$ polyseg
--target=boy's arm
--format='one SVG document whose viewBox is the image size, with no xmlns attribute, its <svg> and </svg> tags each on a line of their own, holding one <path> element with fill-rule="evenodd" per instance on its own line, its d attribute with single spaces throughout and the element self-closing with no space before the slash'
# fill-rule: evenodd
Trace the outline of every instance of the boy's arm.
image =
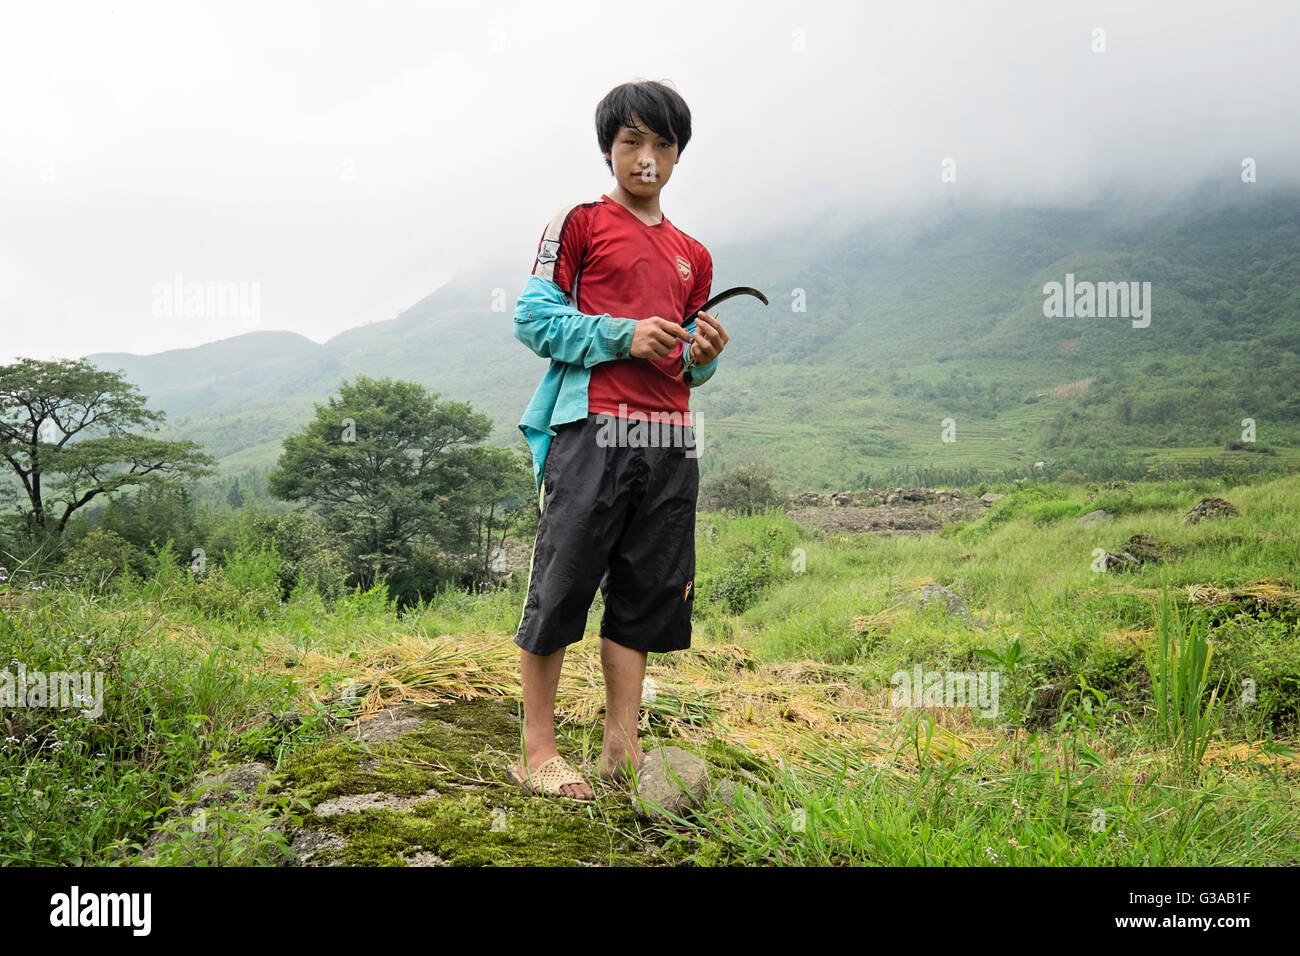
<svg viewBox="0 0 1300 956">
<path fill-rule="evenodd" d="M 686 344 L 682 358 L 683 366 L 682 379 L 684 383 L 693 388 L 706 382 L 716 371 L 720 354 L 707 364 L 703 365 L 693 365 L 690 356 L 690 346 Z M 693 335 L 697 326 L 697 322 L 691 321 L 684 328 Z"/>
<path fill-rule="evenodd" d="M 630 318 L 616 318 L 610 315 L 585 315 L 576 308 L 570 296 L 588 253 L 590 238 L 590 221 L 583 204 L 573 204 L 560 211 L 544 229 L 532 271 L 517 302 L 515 316 L 515 336 L 540 357 L 588 368 L 604 361 L 629 357 L 637 322 Z"/>
<path fill-rule="evenodd" d="M 697 277 L 697 283 L 687 307 L 687 315 L 692 314 L 703 306 L 711 294 L 713 271 L 711 255 L 705 250 L 701 269 Z M 682 356 L 682 382 L 693 388 L 706 382 L 716 371 L 720 354 L 708 363 L 703 365 L 691 365 L 690 344 L 686 344 Z M 698 323 L 692 320 L 683 327 L 694 336 Z"/>
<path fill-rule="evenodd" d="M 630 357 L 636 326 L 636 319 L 616 317 L 607 314 L 596 316 L 583 314 L 571 306 L 562 290 L 555 282 L 534 274 L 529 276 L 517 301 L 515 316 L 515 337 L 541 357 L 590 368 L 602 362 Z"/>
</svg>

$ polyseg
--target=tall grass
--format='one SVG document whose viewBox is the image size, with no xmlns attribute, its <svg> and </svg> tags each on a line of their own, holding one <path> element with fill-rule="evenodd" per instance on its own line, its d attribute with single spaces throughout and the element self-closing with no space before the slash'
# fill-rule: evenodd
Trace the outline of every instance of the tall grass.
<svg viewBox="0 0 1300 956">
<path fill-rule="evenodd" d="M 1154 651 L 1148 651 L 1147 660 L 1152 686 L 1157 734 L 1161 743 L 1173 750 L 1180 768 L 1184 773 L 1192 773 L 1200 766 L 1210 742 L 1222 720 L 1223 702 L 1219 696 L 1221 680 L 1211 689 L 1211 662 L 1214 655 L 1214 644 L 1208 639 L 1206 617 L 1202 610 L 1196 608 L 1184 618 L 1170 598 L 1166 581 L 1161 594 L 1160 614 Z"/>
<path fill-rule="evenodd" d="M 698 518 L 696 644 L 742 643 L 762 662 L 799 662 L 776 686 L 752 686 L 754 703 L 801 683 L 838 693 L 794 672 L 811 660 L 836 665 L 834 682 L 867 694 L 886 686 L 890 672 L 920 662 L 928 669 L 1001 667 L 1008 707 L 990 724 L 947 712 L 922 744 L 917 713 L 899 720 L 899 747 L 865 754 L 832 725 L 799 735 L 799 713 L 783 714 L 779 728 L 793 758 L 775 769 L 761 797 L 709 808 L 664 836 L 689 841 L 695 863 L 1148 865 L 1300 862 L 1295 765 L 1275 742 L 1255 739 L 1294 729 L 1300 670 L 1293 616 L 1210 617 L 1178 606 L 1177 585 L 1294 576 L 1299 569 L 1291 528 L 1300 512 L 1300 478 L 1232 490 L 1242 515 L 1207 526 L 1181 525 L 1179 517 L 1207 487 L 1074 488 L 1009 497 L 966 534 L 850 537 L 810 530 L 779 514 Z M 168 544 L 159 549 L 147 580 L 98 593 L 49 589 L 29 608 L 0 609 L 0 666 L 20 659 L 29 669 L 104 670 L 109 688 L 102 717 L 93 722 L 47 708 L 13 708 L 0 750 L 0 863 L 59 865 L 112 862 L 117 848 L 140 839 L 200 772 L 224 762 L 259 758 L 273 764 L 328 732 L 337 706 L 302 671 L 325 655 L 331 682 L 342 685 L 407 638 L 487 632 L 507 649 L 523 603 L 523 586 L 482 596 L 445 592 L 399 616 L 385 586 L 349 593 L 328 608 L 305 587 L 282 603 L 273 552 L 248 544 L 195 575 Z M 1092 548 L 1114 546 L 1135 532 L 1153 532 L 1184 552 L 1162 573 L 1098 574 L 1090 570 Z M 648 708 L 657 727 L 712 734 L 721 716 L 716 698 L 682 679 Z M 961 596 L 972 616 L 949 616 L 939 604 L 920 610 L 910 600 L 922 582 L 940 583 Z M 1255 710 L 1225 712 L 1223 690 L 1230 672 L 1250 675 L 1259 685 Z M 1098 506 L 1113 507 L 1116 519 L 1101 526 L 1079 526 L 1075 515 Z M 970 747 L 932 748 L 935 740 L 968 735 Z M 1044 688 L 1055 694 L 1054 710 L 1035 717 Z M 749 671 L 735 670 L 727 678 L 749 691 Z M 892 718 L 883 705 L 877 716 L 886 737 Z M 444 681 L 426 659 L 421 676 Z M 599 624 L 599 605 L 588 616 L 589 634 Z M 594 741 L 597 724 L 579 723 Z M 667 655 L 651 664 L 679 666 Z"/>
<path fill-rule="evenodd" d="M 731 805 L 711 804 L 666 832 L 668 847 L 690 849 L 688 861 L 699 865 L 928 866 L 1174 866 L 1289 864 L 1300 862 L 1300 820 L 1289 785 L 1216 771 L 1194 788 L 1163 781 L 1144 758 L 1097 762 L 1053 736 L 1035 735 L 978 749 L 964 758 L 928 758 L 915 770 L 893 761 L 871 763 L 845 751 L 838 773 L 815 774 L 803 768 L 782 766 L 761 793 L 737 797 Z"/>
</svg>

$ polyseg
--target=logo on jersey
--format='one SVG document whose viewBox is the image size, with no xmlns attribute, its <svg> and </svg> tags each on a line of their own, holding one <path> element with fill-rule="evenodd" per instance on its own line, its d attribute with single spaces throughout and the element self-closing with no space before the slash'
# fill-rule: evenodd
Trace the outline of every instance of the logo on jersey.
<svg viewBox="0 0 1300 956">
<path fill-rule="evenodd" d="M 680 276 L 683 282 L 689 282 L 691 274 L 691 266 L 689 261 L 680 255 L 675 257 L 677 268 Z"/>
<path fill-rule="evenodd" d="M 690 593 L 692 589 L 693 583 L 693 579 L 686 583 L 684 590 L 683 602 L 688 601 Z"/>
<path fill-rule="evenodd" d="M 537 259 L 539 263 L 544 264 L 555 261 L 558 257 L 558 253 L 560 248 L 560 242 L 555 240 L 543 240 L 540 249 Z"/>
</svg>

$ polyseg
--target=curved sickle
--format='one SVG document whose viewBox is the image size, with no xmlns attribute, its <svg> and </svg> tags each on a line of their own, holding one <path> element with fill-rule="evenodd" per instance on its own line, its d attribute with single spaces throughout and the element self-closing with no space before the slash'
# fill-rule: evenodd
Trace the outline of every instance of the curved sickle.
<svg viewBox="0 0 1300 956">
<path fill-rule="evenodd" d="M 712 297 L 698 310 L 686 318 L 681 324 L 685 325 L 696 320 L 699 312 L 710 312 L 715 306 L 728 299 L 740 295 L 748 295 L 758 298 L 765 305 L 769 304 L 767 297 L 759 291 L 750 287 L 732 287 Z"/>
</svg>

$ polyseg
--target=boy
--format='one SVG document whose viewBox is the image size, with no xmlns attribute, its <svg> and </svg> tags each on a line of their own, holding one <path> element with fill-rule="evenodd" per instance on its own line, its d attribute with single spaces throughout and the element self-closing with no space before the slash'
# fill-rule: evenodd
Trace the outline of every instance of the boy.
<svg viewBox="0 0 1300 956">
<path fill-rule="evenodd" d="M 689 390 L 710 378 L 729 336 L 715 318 L 703 312 L 685 328 L 680 323 L 709 299 L 712 280 L 712 257 L 702 245 L 673 226 L 660 211 L 659 195 L 692 134 L 689 108 L 676 91 L 658 82 L 635 82 L 611 89 L 596 108 L 597 139 L 616 186 L 596 201 L 573 204 L 555 216 L 539 241 L 537 259 L 515 309 L 515 337 L 551 363 L 519 425 L 532 449 L 541 513 L 518 633 L 525 712 L 524 755 L 507 772 L 525 790 L 587 800 L 595 796 L 590 786 L 558 754 L 554 733 L 554 707 L 565 647 L 581 639 L 597 585 L 605 598 L 599 645 L 606 686 L 604 741 L 597 773 L 612 783 L 642 763 L 636 735 L 647 653 L 689 648 L 694 572 L 694 532 L 699 473 L 689 412 Z M 610 436 L 634 432 L 633 421 L 652 422 L 650 441 L 610 441 Z"/>
</svg>

